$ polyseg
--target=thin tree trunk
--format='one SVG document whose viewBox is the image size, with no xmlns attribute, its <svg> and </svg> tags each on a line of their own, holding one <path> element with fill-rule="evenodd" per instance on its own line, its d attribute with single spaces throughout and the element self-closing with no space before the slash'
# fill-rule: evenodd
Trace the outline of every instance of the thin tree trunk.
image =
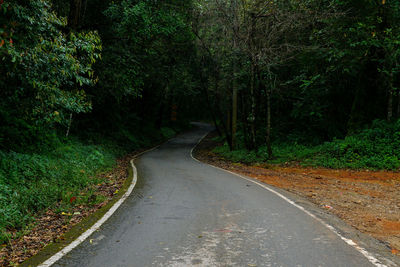
<svg viewBox="0 0 400 267">
<path fill-rule="evenodd" d="M 232 110 L 228 109 L 226 118 L 226 122 L 227 128 L 229 132 L 233 133 L 232 126 L 232 116 L 231 111 Z M 232 135 L 232 145 L 233 143 L 234 138 Z"/>
<path fill-rule="evenodd" d="M 68 125 L 66 133 L 66 137 L 70 136 L 69 135 L 72 122 L 72 119 L 73 115 L 74 114 L 70 113 Z"/>
<path fill-rule="evenodd" d="M 363 100 L 365 98 L 364 93 L 365 89 L 364 91 L 361 86 L 362 85 L 361 80 L 361 75 L 359 75 L 357 84 L 358 84 L 356 89 L 355 92 L 352 105 L 347 124 L 347 131 L 346 136 L 349 136 L 356 132 L 360 127 L 360 123 L 364 121 L 364 117 L 362 113 L 360 111 L 360 106 L 362 106 Z"/>
<path fill-rule="evenodd" d="M 164 92 L 164 96 L 161 100 L 160 106 L 158 111 L 157 120 L 155 121 L 155 125 L 157 129 L 161 129 L 162 126 L 164 121 L 164 114 L 166 114 L 165 109 L 166 111 L 166 103 L 168 102 L 169 82 L 167 79 L 167 84 L 166 84 Z"/>
<path fill-rule="evenodd" d="M 400 118 L 400 91 L 397 91 L 397 117 Z"/>
<path fill-rule="evenodd" d="M 251 14 L 251 26 L 248 38 L 248 44 L 250 55 L 251 68 L 250 79 L 250 94 L 251 102 L 250 127 L 251 145 L 251 149 L 256 149 L 257 151 L 256 142 L 256 129 L 255 125 L 256 121 L 256 116 L 255 112 L 256 108 L 255 89 L 255 80 L 256 60 L 255 55 L 253 49 L 254 51 L 254 42 L 253 38 L 255 23 L 255 18 L 253 14 Z"/>
<path fill-rule="evenodd" d="M 245 99 L 246 99 L 243 94 L 243 90 L 241 94 L 240 93 L 241 106 L 241 110 L 240 114 L 241 114 L 242 127 L 243 131 L 244 139 L 246 149 L 250 149 L 250 143 L 248 129 L 248 124 L 247 115 L 248 113 L 246 108 L 247 106 Z"/>
<path fill-rule="evenodd" d="M 231 133 L 228 129 L 227 125 L 224 122 L 224 117 L 220 109 L 219 104 L 220 103 L 218 95 L 215 96 L 216 100 L 216 109 L 217 115 L 220 119 L 222 126 L 224 132 L 226 137 L 226 140 L 230 149 L 231 151 L 232 149 L 232 142 Z M 217 71 L 215 74 L 215 92 L 218 92 L 219 84 L 219 74 Z"/>
<path fill-rule="evenodd" d="M 83 7 L 83 11 L 81 12 L 82 14 L 80 18 L 80 23 L 83 24 L 84 22 L 85 17 L 87 8 L 87 4 L 88 0 L 82 0 L 84 1 L 82 5 Z"/>
<path fill-rule="evenodd" d="M 390 87 L 389 92 L 388 100 L 387 113 L 387 121 L 391 121 L 393 116 L 393 91 Z"/>
<path fill-rule="evenodd" d="M 271 142 L 271 90 L 269 90 L 271 89 L 267 90 L 267 122 L 266 137 L 266 141 L 268 156 L 269 159 L 272 159 L 273 157 Z"/>
<path fill-rule="evenodd" d="M 252 149 L 257 149 L 256 144 L 255 122 L 256 120 L 255 107 L 256 109 L 255 90 L 255 71 L 254 62 L 252 62 L 251 67 L 251 79 L 250 84 L 251 104 L 251 110 L 250 121 L 251 141 L 251 145 Z M 254 60 L 252 57 L 252 61 Z"/>
<path fill-rule="evenodd" d="M 234 81 L 232 96 L 232 121 L 231 125 L 232 139 L 232 149 L 235 149 L 237 146 L 236 141 L 237 123 L 238 105 L 238 91 L 236 82 Z"/>
<path fill-rule="evenodd" d="M 238 97 L 238 86 L 236 78 L 237 67 L 236 56 L 235 53 L 233 59 L 232 80 L 232 112 L 231 117 L 232 115 L 231 128 L 231 137 L 232 149 L 234 150 L 236 147 L 236 141 L 237 121 L 237 113 L 238 105 L 237 101 Z M 236 50 L 236 41 L 234 37 L 233 44 L 233 48 L 234 54 Z"/>
<path fill-rule="evenodd" d="M 238 86 L 236 77 L 237 69 L 236 49 L 237 49 L 236 31 L 238 30 L 237 9 L 237 0 L 233 1 L 234 14 L 233 33 L 234 31 L 233 42 L 233 55 L 232 84 L 232 108 L 231 135 L 231 150 L 235 149 L 237 145 L 236 142 L 237 122 L 238 104 L 237 99 L 238 101 Z"/>
<path fill-rule="evenodd" d="M 231 132 L 229 131 L 227 126 L 224 121 L 225 121 L 223 117 L 222 113 L 219 106 L 219 97 L 216 97 L 217 101 L 216 108 L 218 114 L 220 118 L 221 123 L 224 131 L 225 132 L 226 140 L 231 151 L 232 151 L 232 145 L 231 140 L 232 142 L 231 136 Z"/>
<path fill-rule="evenodd" d="M 393 87 L 392 83 L 393 78 L 393 74 L 391 72 L 388 83 L 388 95 L 387 112 L 387 121 L 391 121 L 393 116 Z"/>
<path fill-rule="evenodd" d="M 209 112 L 210 112 L 214 125 L 219 136 L 222 136 L 222 134 L 218 124 L 217 121 L 214 110 L 210 102 L 209 95 L 207 87 L 202 86 L 204 94 L 205 94 L 207 104 Z"/>
<path fill-rule="evenodd" d="M 70 0 L 70 7 L 68 19 L 68 26 L 72 29 L 76 30 L 80 24 L 82 8 L 82 0 Z"/>
<path fill-rule="evenodd" d="M 158 113 L 156 121 L 156 127 L 157 129 L 161 129 L 163 121 L 164 113 L 164 101 L 161 100 L 160 106 L 158 110 Z"/>
</svg>

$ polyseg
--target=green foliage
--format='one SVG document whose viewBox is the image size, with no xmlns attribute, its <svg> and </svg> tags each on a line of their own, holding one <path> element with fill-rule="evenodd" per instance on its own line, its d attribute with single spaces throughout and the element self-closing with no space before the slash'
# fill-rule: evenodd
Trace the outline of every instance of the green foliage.
<svg viewBox="0 0 400 267">
<path fill-rule="evenodd" d="M 157 3 L 149 1 L 143 1 L 123 0 L 123 1 L 112 3 L 104 13 L 112 24 L 110 34 L 119 38 L 112 39 L 112 44 L 109 44 L 105 47 L 104 66 L 107 66 L 101 71 L 104 76 L 103 86 L 112 89 L 114 97 L 119 98 L 130 95 L 133 96 L 140 96 L 146 85 L 154 83 L 161 85 L 162 89 L 168 82 L 174 80 L 173 76 L 175 68 L 181 67 L 178 63 L 180 59 L 180 52 L 184 51 L 189 48 L 192 37 L 184 14 L 178 11 L 179 5 L 175 6 L 167 3 Z M 181 74 L 185 74 L 185 69 L 181 69 Z"/>
<path fill-rule="evenodd" d="M 175 135 L 177 131 L 187 127 L 188 117 L 185 112 L 187 100 L 198 94 L 193 73 L 197 72 L 191 65 L 193 50 L 193 39 L 189 22 L 191 1 L 154 1 L 140 0 L 106 1 L 92 0 L 84 1 L 85 9 L 74 11 L 67 2 L 56 0 L 0 0 L 0 122 L 0 244 L 8 239 L 4 229 L 22 230 L 37 215 L 50 207 L 56 207 L 59 212 L 70 209 L 70 197 L 77 197 L 73 204 L 102 202 L 101 198 L 94 199 L 91 185 L 98 183 L 96 173 L 111 167 L 117 156 L 160 142 Z M 77 11 L 78 25 L 73 26 L 66 16 Z"/>
<path fill-rule="evenodd" d="M 18 133 L 23 132 L 25 128 L 52 127 L 56 124 L 67 125 L 69 114 L 74 113 L 88 112 L 92 107 L 86 95 L 85 87 L 94 85 L 96 81 L 92 67 L 93 63 L 100 58 L 101 42 L 96 32 L 73 32 L 65 33 L 66 19 L 58 17 L 52 10 L 49 1 L 43 0 L 34 0 L 30 1 L 5 1 L 1 7 L 0 25 L 5 25 L 0 30 L 0 75 L 6 79 L 0 79 L 0 96 L 2 100 L 0 107 L 1 116 L 7 116 L 9 124 L 5 125 L 0 134 L 0 138 L 5 138 L 11 141 L 18 140 L 19 136 L 11 136 L 7 129 Z M 30 134 L 33 139 L 33 132 L 21 133 L 24 139 Z"/>
<path fill-rule="evenodd" d="M 176 134 L 176 132 L 172 129 L 168 127 L 165 127 L 161 128 L 161 134 L 164 138 L 168 139 L 174 137 Z"/>
<path fill-rule="evenodd" d="M 254 151 L 249 151 L 245 149 L 241 149 L 232 151 L 230 151 L 228 146 L 229 145 L 225 144 L 224 145 L 216 148 L 212 151 L 234 162 L 252 163 L 260 161 L 259 154 Z"/>
<path fill-rule="evenodd" d="M 235 162 L 251 163 L 260 162 L 266 162 L 274 164 L 292 163 L 308 166 L 334 168 L 339 168 L 385 170 L 399 170 L 400 166 L 400 152 L 398 148 L 400 145 L 400 120 L 394 123 L 389 123 L 377 120 L 373 124 L 370 128 L 365 129 L 354 135 L 341 139 L 335 139 L 330 142 L 326 142 L 320 145 L 315 145 L 299 144 L 296 142 L 276 143 L 273 145 L 274 159 L 267 161 L 268 154 L 265 146 L 260 146 L 257 152 L 243 149 L 231 152 L 226 144 L 220 147 L 215 148 L 214 151 L 224 157 Z"/>
<path fill-rule="evenodd" d="M 0 0 L 0 185 L 0 227 L 21 228 L 33 215 L 58 201 L 68 204 L 66 200 L 84 188 L 89 191 L 95 172 L 110 166 L 115 156 L 172 137 L 180 129 L 187 128 L 187 122 L 194 117 L 205 119 L 210 112 L 227 136 L 232 136 L 233 91 L 238 92 L 236 146 L 239 150 L 230 152 L 228 146 L 216 147 L 216 152 L 232 160 L 249 163 L 266 161 L 268 150 L 266 145 L 272 138 L 274 159 L 270 163 L 294 162 L 307 165 L 341 168 L 399 169 L 399 123 L 376 122 L 367 130 L 366 125 L 377 119 L 393 120 L 400 117 L 400 27 L 400 2 L 396 0 L 377 1 L 359 0 L 218 1 L 138 0 L 84 0 L 85 9 L 75 8 L 62 0 Z M 82 197 L 79 201 L 92 201 L 91 197 Z"/>
<path fill-rule="evenodd" d="M 198 3 L 198 18 L 195 22 L 194 29 L 198 36 L 199 68 L 202 72 L 202 84 L 208 91 L 215 118 L 222 122 L 220 129 L 230 139 L 230 130 L 237 127 L 230 127 L 234 113 L 238 113 L 239 127 L 245 137 L 236 145 L 254 149 L 274 139 L 279 141 L 294 133 L 302 135 L 302 139 L 313 139 L 317 141 L 331 140 L 335 137 L 342 138 L 364 128 L 376 119 L 392 120 L 400 117 L 399 79 L 400 63 L 400 2 L 396 0 L 375 1 L 367 0 L 354 1 L 350 0 L 262 1 L 209 1 Z M 238 111 L 233 110 L 232 102 L 234 89 L 239 91 Z"/>
<path fill-rule="evenodd" d="M 7 241 L 6 229 L 14 229 L 21 230 L 39 214 L 50 207 L 59 212 L 66 212 L 74 205 L 99 203 L 105 200 L 100 196 L 93 197 L 94 193 L 90 186 L 103 182 L 96 174 L 109 169 L 115 164 L 115 158 L 139 148 L 144 148 L 172 137 L 176 134 L 176 130 L 164 126 L 160 131 L 149 125 L 145 125 L 140 131 L 132 132 L 123 129 L 110 136 L 97 136 L 83 142 L 74 138 L 62 143 L 57 136 L 53 136 L 54 142 L 48 145 L 48 149 L 43 152 L 29 153 L 5 152 L 0 149 L 0 244 Z M 70 203 L 71 197 L 76 197 L 75 201 Z"/>
<path fill-rule="evenodd" d="M 5 237 L 3 234 L 5 229 L 21 229 L 28 223 L 32 221 L 33 217 L 42 211 L 60 201 L 64 210 L 67 210 L 69 206 L 77 204 L 71 204 L 69 200 L 73 195 L 79 199 L 83 197 L 79 193 L 89 186 L 101 182 L 96 177 L 96 173 L 111 167 L 115 161 L 115 152 L 98 145 L 85 145 L 77 141 L 71 141 L 58 147 L 52 151 L 45 154 L 30 154 L 11 152 L 0 152 L 0 243 L 6 242 Z"/>
<path fill-rule="evenodd" d="M 335 168 L 356 168 L 381 169 L 398 170 L 400 167 L 400 153 L 397 148 L 400 146 L 400 120 L 392 124 L 381 121 L 375 121 L 370 129 L 366 129 L 355 135 L 346 137 L 344 140 L 336 140 L 324 144 L 319 147 L 319 152 L 315 155 L 314 164 L 320 164 L 326 167 Z"/>
</svg>

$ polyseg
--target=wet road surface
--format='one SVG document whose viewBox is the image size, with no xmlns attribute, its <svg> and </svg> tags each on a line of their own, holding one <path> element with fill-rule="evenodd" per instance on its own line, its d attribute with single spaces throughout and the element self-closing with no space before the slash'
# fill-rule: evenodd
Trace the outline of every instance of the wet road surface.
<svg viewBox="0 0 400 267">
<path fill-rule="evenodd" d="M 248 181 L 223 171 L 193 160 L 190 155 L 191 150 L 202 136 L 211 129 L 205 125 L 201 125 L 197 128 L 174 138 L 157 149 L 143 155 L 135 161 L 138 171 L 138 183 L 132 194 L 105 224 L 88 239 L 59 261 L 53 266 L 228 266 L 373 266 L 367 259 L 319 222 L 272 193 Z"/>
</svg>

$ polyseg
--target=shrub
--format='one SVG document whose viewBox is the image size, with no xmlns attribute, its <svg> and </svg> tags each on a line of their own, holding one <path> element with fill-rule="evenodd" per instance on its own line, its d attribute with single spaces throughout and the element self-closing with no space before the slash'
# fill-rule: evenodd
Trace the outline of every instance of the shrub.
<svg viewBox="0 0 400 267">
<path fill-rule="evenodd" d="M 299 144 L 296 142 L 283 142 L 273 144 L 273 152 L 275 159 L 268 161 L 270 163 L 296 162 L 308 166 L 319 166 L 331 168 L 373 169 L 399 170 L 400 166 L 400 135 L 400 120 L 393 123 L 378 120 L 373 122 L 371 127 L 351 136 L 341 139 L 337 139 L 318 145 Z M 267 162 L 267 148 L 264 146 L 259 147 L 258 153 L 244 150 L 230 151 L 226 144 L 213 150 L 215 152 L 232 161 L 249 163 L 254 162 Z"/>
</svg>

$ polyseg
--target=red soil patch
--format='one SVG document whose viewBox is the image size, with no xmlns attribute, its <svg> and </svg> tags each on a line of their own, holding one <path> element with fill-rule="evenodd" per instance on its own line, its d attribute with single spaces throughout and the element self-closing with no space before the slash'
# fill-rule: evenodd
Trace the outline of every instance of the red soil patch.
<svg viewBox="0 0 400 267">
<path fill-rule="evenodd" d="M 252 166 L 230 162 L 211 152 L 214 147 L 218 144 L 212 140 L 212 136 L 208 136 L 198 147 L 195 152 L 196 157 L 201 160 L 228 170 L 255 178 L 263 182 L 286 190 L 304 197 L 337 216 L 360 231 L 370 235 L 388 244 L 392 249 L 392 254 L 398 254 L 400 246 L 400 173 L 384 171 L 370 171 L 338 170 L 319 168 L 288 167 L 264 165 Z"/>
</svg>

